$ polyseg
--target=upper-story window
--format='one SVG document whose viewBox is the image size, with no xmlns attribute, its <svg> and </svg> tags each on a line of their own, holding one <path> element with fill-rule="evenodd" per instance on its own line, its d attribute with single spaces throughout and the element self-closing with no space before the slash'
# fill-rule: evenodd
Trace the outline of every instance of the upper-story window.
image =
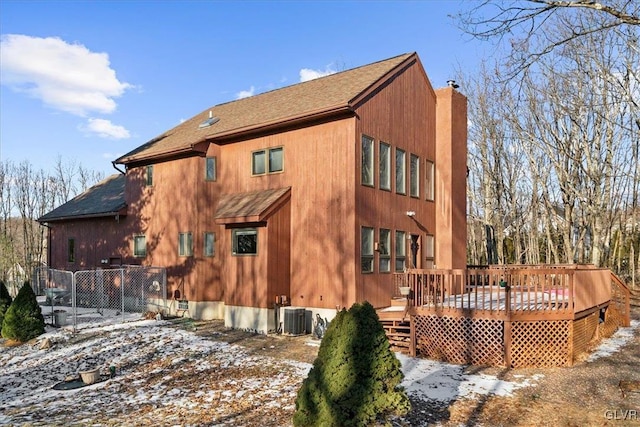
<svg viewBox="0 0 640 427">
<path fill-rule="evenodd" d="M 284 166 L 283 147 L 275 147 L 277 148 L 265 149 L 252 152 L 252 175 L 261 175 L 269 173 L 273 173 L 282 172 Z"/>
<path fill-rule="evenodd" d="M 217 177 L 217 162 L 216 157 L 206 157 L 205 160 L 205 180 L 208 181 L 216 181 Z"/>
<path fill-rule="evenodd" d="M 419 197 L 419 175 L 420 177 L 419 169 L 420 161 L 418 155 L 411 154 L 410 159 L 410 197 Z"/>
<path fill-rule="evenodd" d="M 146 186 L 152 186 L 153 184 L 153 165 L 147 165 L 146 168 L 145 182 Z"/>
<path fill-rule="evenodd" d="M 396 148 L 395 163 L 396 176 L 395 189 L 397 194 L 406 194 L 406 178 L 405 174 L 406 170 L 406 156 L 405 151 L 398 148 Z"/>
<path fill-rule="evenodd" d="M 373 173 L 374 167 L 374 152 L 373 139 L 367 136 L 363 135 L 362 138 L 362 154 L 361 152 L 362 160 L 362 167 L 361 180 L 363 185 L 374 186 L 374 177 Z"/>
<path fill-rule="evenodd" d="M 426 167 L 425 192 L 426 200 L 433 201 L 435 198 L 435 164 L 431 161 L 427 160 L 425 165 Z"/>
<path fill-rule="evenodd" d="M 391 164 L 390 155 L 391 149 L 390 145 L 380 141 L 379 150 L 379 181 L 380 189 L 386 190 L 390 190 L 391 182 L 391 174 L 390 172 Z"/>
</svg>

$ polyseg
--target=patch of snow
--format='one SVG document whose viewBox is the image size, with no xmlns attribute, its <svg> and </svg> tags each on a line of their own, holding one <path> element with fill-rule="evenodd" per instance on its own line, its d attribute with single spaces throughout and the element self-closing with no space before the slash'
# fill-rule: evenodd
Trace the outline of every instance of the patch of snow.
<svg viewBox="0 0 640 427">
<path fill-rule="evenodd" d="M 602 357 L 609 356 L 616 352 L 633 338 L 636 329 L 640 327 L 640 320 L 632 320 L 630 326 L 628 327 L 619 328 L 611 337 L 603 339 L 596 349 L 587 357 L 587 362 L 592 362 Z"/>
</svg>

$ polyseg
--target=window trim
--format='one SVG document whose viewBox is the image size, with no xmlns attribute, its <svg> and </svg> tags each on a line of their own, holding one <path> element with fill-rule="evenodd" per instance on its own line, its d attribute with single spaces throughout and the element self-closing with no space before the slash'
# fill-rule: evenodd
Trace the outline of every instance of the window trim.
<svg viewBox="0 0 640 427">
<path fill-rule="evenodd" d="M 217 157 L 213 156 L 209 156 L 211 157 L 205 157 L 205 168 L 204 173 L 205 177 L 205 181 L 209 182 L 213 182 L 217 181 Z M 211 176 L 209 176 L 209 164 L 211 161 L 213 171 Z"/>
<path fill-rule="evenodd" d="M 193 236 L 192 232 L 179 232 L 178 239 L 178 257 L 189 257 L 193 256 Z M 187 238 L 187 242 L 183 242 L 183 238 Z"/>
<path fill-rule="evenodd" d="M 361 142 L 361 185 L 369 187 L 375 187 L 375 162 L 374 143 L 374 139 L 362 133 Z M 370 155 L 365 160 L 365 144 L 367 144 L 369 148 Z M 369 171 L 368 177 L 365 177 L 365 161 L 366 161 Z M 365 178 L 371 178 L 368 180 Z"/>
<path fill-rule="evenodd" d="M 260 176 L 272 174 L 283 173 L 284 171 L 284 165 L 285 161 L 284 156 L 284 146 L 276 146 L 278 147 L 273 147 L 256 150 L 251 152 L 251 176 Z M 271 153 L 276 151 L 280 151 L 282 157 L 281 164 L 281 169 L 275 170 L 271 170 Z M 255 155 L 261 152 L 264 156 L 264 172 L 257 173 L 255 172 L 256 168 Z"/>
<path fill-rule="evenodd" d="M 396 146 L 395 153 L 395 163 L 394 161 L 395 169 L 395 194 L 405 195 L 407 194 L 406 165 L 406 151 L 397 147 Z M 401 178 L 402 182 L 401 185 L 403 189 L 399 190 L 400 186 L 398 180 L 399 179 L 398 168 L 399 163 L 398 155 L 402 153 L 402 169 L 401 167 L 402 174 Z"/>
<path fill-rule="evenodd" d="M 435 163 L 430 160 L 425 160 L 425 199 L 428 201 L 435 201 Z"/>
<path fill-rule="evenodd" d="M 259 245 L 258 236 L 258 229 L 254 227 L 250 227 L 246 228 L 236 228 L 232 229 L 231 247 L 231 251 L 233 256 L 257 256 L 259 251 L 258 250 L 258 243 Z M 238 253 L 238 249 L 237 237 L 239 232 L 246 233 L 242 235 L 255 235 L 255 252 Z"/>
<path fill-rule="evenodd" d="M 215 232 L 204 232 L 203 237 L 203 256 L 206 257 L 214 257 L 215 255 L 215 248 L 216 238 Z M 208 246 L 207 248 L 208 239 L 210 238 L 212 239 L 211 244 L 211 252 L 207 252 Z"/>
<path fill-rule="evenodd" d="M 360 241 L 361 259 L 361 274 L 369 274 L 374 273 L 375 269 L 374 252 L 374 248 L 375 228 L 365 226 L 361 226 L 361 237 Z M 365 231 L 370 235 L 369 242 L 365 242 L 365 236 Z M 367 269 L 365 269 L 365 261 L 370 267 Z M 368 245 L 365 249 L 365 243 Z"/>
<path fill-rule="evenodd" d="M 142 258 L 146 257 L 147 253 L 146 238 L 146 236 L 142 234 L 138 234 L 133 236 L 133 256 L 136 258 Z M 137 251 L 137 247 L 136 240 L 140 238 L 144 239 L 144 246 L 143 253 L 138 253 Z"/>
</svg>

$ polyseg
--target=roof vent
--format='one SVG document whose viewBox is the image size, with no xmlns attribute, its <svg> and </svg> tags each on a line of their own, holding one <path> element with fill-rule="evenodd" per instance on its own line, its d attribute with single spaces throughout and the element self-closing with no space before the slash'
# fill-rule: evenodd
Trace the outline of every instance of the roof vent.
<svg viewBox="0 0 640 427">
<path fill-rule="evenodd" d="M 212 111 L 210 109 L 209 113 L 209 117 L 201 123 L 200 123 L 199 127 L 200 129 L 204 128 L 209 127 L 216 123 L 220 120 L 218 117 L 213 117 Z"/>
<path fill-rule="evenodd" d="M 455 89 L 459 88 L 459 86 L 456 82 L 455 80 L 448 80 L 447 83 L 448 86 L 453 88 Z"/>
</svg>

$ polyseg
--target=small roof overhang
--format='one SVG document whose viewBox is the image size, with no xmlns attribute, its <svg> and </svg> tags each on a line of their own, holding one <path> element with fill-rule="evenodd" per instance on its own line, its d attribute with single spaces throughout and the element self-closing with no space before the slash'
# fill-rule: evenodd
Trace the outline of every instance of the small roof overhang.
<svg viewBox="0 0 640 427">
<path fill-rule="evenodd" d="M 291 187 L 263 190 L 244 193 L 238 193 L 223 195 L 220 200 L 214 217 L 216 224 L 223 224 L 228 225 L 232 224 L 253 223 L 263 222 L 281 207 L 284 203 L 290 199 Z"/>
</svg>

